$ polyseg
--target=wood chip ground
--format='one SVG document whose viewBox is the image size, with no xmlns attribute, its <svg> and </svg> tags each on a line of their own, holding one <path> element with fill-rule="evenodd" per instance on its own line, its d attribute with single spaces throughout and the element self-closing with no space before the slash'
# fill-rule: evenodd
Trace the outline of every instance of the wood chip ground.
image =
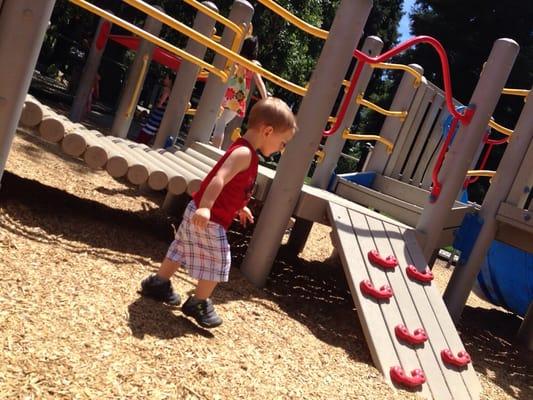
<svg viewBox="0 0 533 400">
<path fill-rule="evenodd" d="M 164 195 L 144 192 L 109 177 L 107 173 L 88 170 L 83 163 L 63 157 L 57 147 L 21 133 L 14 139 L 0 193 L 0 399 L 399 399 L 418 398 L 412 392 L 391 390 L 374 367 L 340 266 L 328 260 L 332 249 L 327 226 L 315 226 L 305 251 L 297 258 L 280 251 L 266 289 L 253 288 L 237 270 L 251 233 L 236 228 L 230 232 L 234 261 L 230 282 L 219 287 L 213 298 L 225 324 L 210 332 L 199 328 L 179 311 L 138 297 L 139 280 L 156 269 L 169 244 L 176 221 L 158 210 Z M 459 330 L 467 350 L 472 356 L 483 387 L 482 399 L 533 399 L 533 354 L 520 350 L 511 342 L 521 319 L 503 310 L 493 307 L 471 295 Z M 184 297 L 194 286 L 186 274 L 179 272 L 172 282 Z M 449 278 L 450 270 L 439 264 L 434 268 L 441 291 Z"/>
</svg>

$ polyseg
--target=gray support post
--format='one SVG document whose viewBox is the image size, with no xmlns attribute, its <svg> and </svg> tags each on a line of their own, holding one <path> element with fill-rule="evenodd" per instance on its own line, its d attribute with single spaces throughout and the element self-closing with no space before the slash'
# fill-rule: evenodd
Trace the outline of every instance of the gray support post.
<svg viewBox="0 0 533 400">
<path fill-rule="evenodd" d="M 347 111 L 337 134 L 327 138 L 325 145 L 323 149 L 325 156 L 323 161 L 316 167 L 310 185 L 326 189 L 332 174 L 336 167 L 339 158 L 346 140 L 342 138 L 342 133 L 346 128 L 350 128 L 359 109 L 359 104 L 356 103 L 355 99 L 357 95 L 364 93 L 372 75 L 373 68 L 367 63 L 362 70 Z M 361 52 L 373 57 L 377 56 L 381 51 L 383 47 L 383 42 L 378 36 L 370 36 L 365 39 Z"/>
<path fill-rule="evenodd" d="M 116 112 L 111 131 L 111 135 L 123 138 L 126 138 L 128 133 L 146 76 L 151 60 L 155 45 L 145 39 L 141 39 L 133 61 L 128 70 L 127 78 L 123 88 L 120 101 Z M 158 37 L 162 27 L 162 22 L 148 15 L 142 29 Z M 163 11 L 162 7 L 156 6 L 158 10 Z"/>
<path fill-rule="evenodd" d="M 33 73 L 52 11 L 56 0 L 44 0 L 40 1 L 28 0 L 5 0 L 0 9 L 0 181 L 4 171 L 8 156 L 32 77 Z"/>
<path fill-rule="evenodd" d="M 187 109 L 200 69 L 197 65 L 188 61 L 182 60 L 168 102 L 166 109 L 154 142 L 153 148 L 162 148 L 169 136 L 177 137 Z M 216 22 L 211 18 L 201 12 L 197 12 L 194 22 L 193 29 L 202 34 L 209 37 L 211 36 Z M 201 59 L 205 57 L 206 47 L 190 38 L 184 51 Z M 205 1 L 201 3 L 218 13 L 218 9 L 215 4 L 209 1 Z"/>
<path fill-rule="evenodd" d="M 426 260 L 430 259 L 437 245 L 443 227 L 458 193 L 461 189 L 470 163 L 482 140 L 488 123 L 498 101 L 519 50 L 519 46 L 513 39 L 498 39 L 494 45 L 469 103 L 477 108 L 469 125 L 461 125 L 450 148 L 447 153 L 445 163 L 439 177 L 442 184 L 441 193 L 433 203 L 427 201 L 416 228 Z"/>
<path fill-rule="evenodd" d="M 105 24 L 111 23 L 102 18 L 98 24 L 87 59 L 83 69 L 82 74 L 71 108 L 69 117 L 72 122 L 79 122 L 83 117 L 90 92 L 97 74 L 101 61 L 102 56 L 106 46 L 107 38 L 101 47 L 97 47 L 97 40 Z"/>
<path fill-rule="evenodd" d="M 338 7 L 332 26 L 315 69 L 310 80 L 307 95 L 303 98 L 297 117 L 299 132 L 290 143 L 278 166 L 276 174 L 241 268 L 245 276 L 255 285 L 262 286 L 266 281 L 286 228 L 297 202 L 304 180 L 322 136 L 323 129 L 329 116 L 350 62 L 355 44 L 359 42 L 366 21 L 372 7 L 372 0 L 343 0 Z"/>
<path fill-rule="evenodd" d="M 323 148 L 325 156 L 321 163 L 317 166 L 312 176 L 311 185 L 322 189 L 326 189 L 337 164 L 346 140 L 342 138 L 342 133 L 346 128 L 350 128 L 360 106 L 355 101 L 355 97 L 359 94 L 365 91 L 372 75 L 373 69 L 368 63 L 363 68 L 357 83 L 344 118 L 339 128 L 338 133 L 327 138 L 326 142 Z M 300 253 L 304 247 L 313 225 L 313 222 L 297 218 L 290 234 L 288 245 L 295 253 Z M 362 50 L 366 54 L 373 57 L 379 54 L 383 46 L 383 42 L 378 36 L 370 36 L 365 39 Z M 345 88 L 345 97 L 349 88 Z"/>
<path fill-rule="evenodd" d="M 390 108 L 393 111 L 404 111 L 409 110 L 418 88 L 415 84 L 415 77 L 405 71 L 398 87 Z M 385 147 L 381 145 L 376 145 L 368 155 L 364 166 L 363 171 L 371 171 L 379 174 L 383 174 L 390 156 L 387 152 Z M 403 125 L 403 122 L 400 118 L 388 116 L 385 120 L 379 135 L 395 144 L 398 135 Z M 421 74 L 424 72 L 422 67 L 416 64 L 410 64 L 410 66 Z"/>
<path fill-rule="evenodd" d="M 443 296 L 444 300 L 453 319 L 458 322 L 470 292 L 491 244 L 495 238 L 497 227 L 496 215 L 501 203 L 506 200 L 515 178 L 519 171 L 533 138 L 533 89 L 529 95 L 508 145 L 480 209 L 478 215 L 483 221 L 483 225 L 465 265 L 458 266 L 454 271 Z"/>
<path fill-rule="evenodd" d="M 528 350 L 533 351 L 533 301 L 529 305 L 527 312 L 517 334 L 517 338 L 518 342 L 524 345 Z"/>
<path fill-rule="evenodd" d="M 185 147 L 188 147 L 196 141 L 207 143 L 209 140 L 216 120 L 219 112 L 221 103 L 228 84 L 223 82 L 216 75 L 210 74 L 208 78 L 187 137 L 185 143 Z M 241 27 L 249 25 L 254 12 L 254 8 L 247 0 L 235 0 L 232 6 L 229 19 Z M 223 32 L 222 38 L 220 44 L 226 47 L 230 48 L 235 34 L 232 30 L 226 27 Z M 221 70 L 225 69 L 227 59 L 221 55 L 217 54 L 214 60 L 213 65 Z"/>
</svg>

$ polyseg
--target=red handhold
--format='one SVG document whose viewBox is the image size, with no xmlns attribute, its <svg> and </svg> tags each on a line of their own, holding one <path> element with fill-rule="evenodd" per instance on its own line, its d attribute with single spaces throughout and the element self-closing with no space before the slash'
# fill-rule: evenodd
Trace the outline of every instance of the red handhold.
<svg viewBox="0 0 533 400">
<path fill-rule="evenodd" d="M 373 249 L 375 250 L 370 250 L 367 255 L 370 262 L 374 264 L 376 264 L 386 269 L 393 269 L 398 265 L 398 261 L 395 257 L 391 255 L 386 257 L 387 258 L 382 258 L 380 254 L 377 250 Z"/>
<path fill-rule="evenodd" d="M 457 357 L 452 353 L 450 349 L 445 349 L 441 351 L 441 357 L 444 363 L 453 365 L 459 367 L 463 367 L 467 365 L 467 364 L 471 362 L 471 358 L 467 352 L 463 350 L 458 352 Z"/>
<path fill-rule="evenodd" d="M 406 268 L 406 272 L 409 277 L 420 282 L 427 283 L 431 282 L 432 281 L 434 277 L 431 271 L 426 266 L 426 268 L 425 272 L 421 272 L 413 265 L 408 265 Z"/>
<path fill-rule="evenodd" d="M 404 324 L 398 324 L 395 328 L 395 333 L 398 339 L 400 339 L 410 344 L 415 345 L 421 344 L 425 342 L 428 338 L 426 333 L 423 328 L 418 328 L 414 330 L 412 334 L 408 331 Z"/>
<path fill-rule="evenodd" d="M 375 288 L 372 283 L 368 280 L 362 280 L 360 283 L 360 288 L 362 292 L 366 294 L 371 296 L 376 299 L 388 299 L 393 296 L 393 292 L 391 288 L 388 284 L 385 284 L 378 289 Z"/>
<path fill-rule="evenodd" d="M 390 377 L 394 382 L 411 388 L 415 388 L 421 385 L 426 382 L 426 378 L 424 372 L 419 369 L 415 369 L 411 371 L 411 376 L 407 376 L 403 369 L 399 366 L 395 366 L 390 368 Z"/>
</svg>

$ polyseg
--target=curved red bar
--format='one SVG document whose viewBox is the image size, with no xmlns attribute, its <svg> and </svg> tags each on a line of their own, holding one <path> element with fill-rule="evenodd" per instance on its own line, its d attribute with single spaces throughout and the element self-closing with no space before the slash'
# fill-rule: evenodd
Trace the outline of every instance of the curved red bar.
<svg viewBox="0 0 533 400">
<path fill-rule="evenodd" d="M 392 288 L 389 285 L 385 284 L 378 289 L 374 287 L 372 283 L 368 280 L 362 280 L 360 283 L 360 288 L 363 293 L 367 295 L 372 297 L 377 300 L 383 300 L 391 298 L 393 294 Z"/>
<path fill-rule="evenodd" d="M 428 338 L 427 334 L 423 328 L 418 328 L 413 331 L 413 333 L 410 333 L 405 325 L 399 323 L 395 328 L 395 333 L 397 338 L 410 344 L 414 345 L 418 345 L 424 343 Z"/>
<path fill-rule="evenodd" d="M 411 376 L 407 376 L 403 369 L 399 366 L 395 366 L 390 368 L 390 377 L 394 382 L 411 388 L 415 388 L 421 385 L 426 382 L 426 378 L 424 372 L 419 369 L 415 369 L 411 371 Z"/>
<path fill-rule="evenodd" d="M 431 45 L 437 52 L 441 61 L 444 84 L 445 97 L 448 110 L 453 117 L 467 125 L 470 121 L 473 115 L 473 111 L 467 109 L 464 114 L 459 113 L 454 107 L 453 102 L 450 74 L 448 61 L 446 53 L 440 42 L 434 38 L 429 36 L 419 36 L 410 39 L 398 45 L 392 49 L 376 57 L 371 57 L 356 49 L 353 54 L 358 60 L 356 69 L 352 77 L 347 95 L 345 96 L 336 120 L 334 124 L 328 131 L 324 131 L 322 135 L 327 136 L 333 135 L 338 130 L 341 123 L 344 118 L 349 103 L 362 69 L 365 63 L 375 64 L 383 62 L 409 48 L 419 43 L 426 43 Z"/>
<path fill-rule="evenodd" d="M 420 272 L 416 267 L 412 265 L 408 265 L 406 268 L 406 272 L 409 277 L 417 281 L 424 283 L 428 283 L 432 281 L 434 277 L 432 273 L 429 269 L 430 268 L 426 268 L 425 272 Z"/>
<path fill-rule="evenodd" d="M 459 351 L 456 357 L 453 353 L 452 353 L 450 349 L 445 349 L 441 351 L 441 357 L 444 363 L 453 365 L 459 367 L 463 367 L 467 365 L 467 364 L 471 362 L 471 358 L 466 351 Z"/>
<path fill-rule="evenodd" d="M 371 263 L 376 264 L 380 266 L 385 269 L 393 269 L 398 265 L 398 261 L 397 260 L 394 256 L 390 255 L 385 258 L 382 258 L 380 254 L 377 250 L 373 249 L 375 250 L 370 250 L 367 255 L 368 258 Z"/>
</svg>

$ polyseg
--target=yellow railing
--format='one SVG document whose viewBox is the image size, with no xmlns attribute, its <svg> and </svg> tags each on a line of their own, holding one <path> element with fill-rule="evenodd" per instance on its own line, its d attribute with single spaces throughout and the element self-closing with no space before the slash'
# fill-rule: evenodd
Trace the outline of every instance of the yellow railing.
<svg viewBox="0 0 533 400">
<path fill-rule="evenodd" d="M 325 151 L 323 150 L 317 150 L 315 153 L 315 155 L 317 158 L 316 162 L 319 164 L 322 163 L 325 157 Z"/>
<path fill-rule="evenodd" d="M 493 119 L 491 119 L 488 124 L 489 126 L 490 127 L 494 129 L 498 132 L 508 136 L 510 136 L 513 134 L 513 130 L 507 128 L 499 124 Z"/>
<path fill-rule="evenodd" d="M 232 21 L 224 17 L 217 12 L 199 2 L 195 0 L 182 0 L 186 3 L 190 5 L 209 17 L 222 24 L 230 29 L 235 32 L 231 47 L 232 51 L 237 52 L 238 49 L 248 29 L 245 29 L 245 27 L 241 27 Z M 222 38 L 219 37 L 213 37 L 213 41 L 214 39 L 218 44 Z M 229 62 L 227 62 L 225 67 L 229 67 Z"/>
<path fill-rule="evenodd" d="M 68 0 L 71 2 L 84 9 L 109 21 L 116 25 L 121 27 L 158 46 L 184 59 L 185 60 L 195 64 L 219 77 L 221 80 L 225 81 L 229 78 L 227 73 L 200 59 L 176 47 L 154 35 L 147 32 L 128 22 L 123 20 L 108 12 L 95 6 L 84 0 Z"/>
<path fill-rule="evenodd" d="M 467 176 L 472 176 L 489 177 L 493 178 L 496 174 L 496 171 L 488 170 L 468 170 L 467 172 Z"/>
<path fill-rule="evenodd" d="M 149 57 L 146 53 L 142 58 L 142 63 L 141 70 L 138 76 L 131 99 L 126 112 L 126 117 L 129 118 L 133 113 L 137 103 L 140 91 L 142 87 L 142 83 L 144 83 L 144 79 L 146 71 L 148 66 L 148 61 Z"/>
<path fill-rule="evenodd" d="M 505 88 L 502 90 L 502 94 L 520 96 L 526 97 L 528 96 L 530 91 L 525 89 L 519 89 Z"/>
<path fill-rule="evenodd" d="M 306 89 L 282 78 L 261 67 L 252 61 L 245 58 L 205 36 L 192 29 L 155 8 L 139 0 L 122 0 L 144 12 L 148 15 L 159 20 L 172 28 L 220 54 L 228 59 L 241 65 L 247 69 L 258 73 L 268 80 L 284 88 L 302 96 L 306 94 Z M 76 2 L 80 2 L 84 0 L 70 0 Z"/>
<path fill-rule="evenodd" d="M 139 10 L 179 32 L 202 44 L 206 41 L 216 44 L 217 46 L 221 46 L 210 38 L 209 38 L 168 15 L 164 12 L 140 0 L 122 0 L 126 3 Z M 239 33 L 235 35 L 231 50 L 235 51 L 238 47 L 243 36 Z M 230 73 L 231 63 L 229 59 L 225 66 L 225 72 L 229 74 Z M 243 31 L 239 27 L 239 32 Z"/>
<path fill-rule="evenodd" d="M 417 71 L 413 68 L 407 65 L 390 63 L 378 63 L 376 64 L 369 64 L 374 68 L 383 69 L 402 70 L 410 74 L 415 77 L 414 87 L 418 87 L 420 85 L 423 76 Z"/>
<path fill-rule="evenodd" d="M 369 64 L 372 68 L 381 69 L 403 70 L 408 73 L 412 75 L 415 79 L 413 85 L 415 88 L 419 86 L 422 81 L 423 76 L 415 69 L 407 65 L 400 64 L 386 63 L 378 63 L 376 64 Z M 342 85 L 348 88 L 350 85 L 350 81 L 344 79 Z"/>
<path fill-rule="evenodd" d="M 234 142 L 241 137 L 241 128 L 238 127 L 234 129 L 231 134 L 231 141 Z"/>
<path fill-rule="evenodd" d="M 374 140 L 381 143 L 385 145 L 388 154 L 392 153 L 394 147 L 393 143 L 386 139 L 378 135 L 360 134 L 352 134 L 349 129 L 345 129 L 342 134 L 342 138 L 346 140 Z"/>
<path fill-rule="evenodd" d="M 329 32 L 316 27 L 309 24 L 294 15 L 285 9 L 275 2 L 271 0 L 257 0 L 257 1 L 300 29 L 316 37 L 323 39 L 327 39 Z"/>
<path fill-rule="evenodd" d="M 224 17 L 220 14 L 210 8 L 195 0 L 182 0 L 186 3 L 197 9 L 199 11 L 211 18 L 227 27 L 233 31 L 238 35 L 244 35 L 246 32 L 244 28 L 238 25 L 232 21 Z"/>
<path fill-rule="evenodd" d="M 356 98 L 356 103 L 367 107 L 383 115 L 387 116 L 396 117 L 400 118 L 403 122 L 409 113 L 406 111 L 394 111 L 386 110 L 375 104 L 363 98 L 363 94 L 359 94 Z"/>
</svg>

